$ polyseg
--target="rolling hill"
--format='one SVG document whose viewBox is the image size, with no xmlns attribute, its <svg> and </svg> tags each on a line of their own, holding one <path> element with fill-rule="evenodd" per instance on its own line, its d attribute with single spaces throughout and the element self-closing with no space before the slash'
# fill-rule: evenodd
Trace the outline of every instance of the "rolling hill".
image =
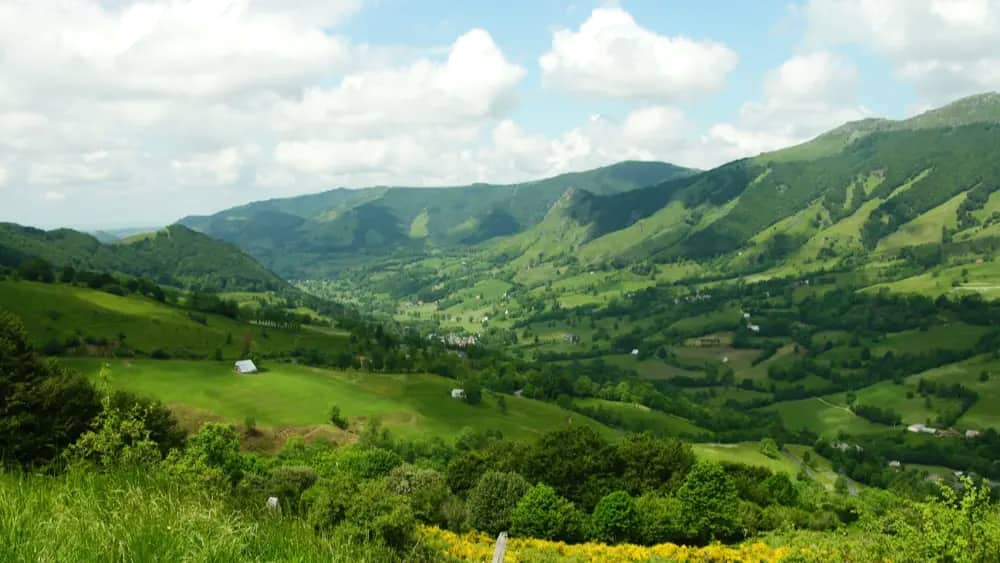
<svg viewBox="0 0 1000 563">
<path fill-rule="evenodd" d="M 129 238 L 111 243 L 103 243 L 93 236 L 69 229 L 46 231 L 7 223 L 0 225 L 0 266 L 15 268 L 28 258 L 40 258 L 59 268 L 65 267 L 102 272 L 114 272 L 151 279 L 160 284 L 183 288 L 200 288 L 213 291 L 266 291 L 293 290 L 290 285 L 232 244 L 218 241 L 181 225 L 174 225 L 152 233 L 134 235 Z"/>
</svg>

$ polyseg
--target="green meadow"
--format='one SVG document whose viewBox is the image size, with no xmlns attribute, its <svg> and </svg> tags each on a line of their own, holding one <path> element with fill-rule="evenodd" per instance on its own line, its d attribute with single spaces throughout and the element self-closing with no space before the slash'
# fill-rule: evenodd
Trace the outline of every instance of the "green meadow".
<svg viewBox="0 0 1000 563">
<path fill-rule="evenodd" d="M 308 330 L 295 331 L 265 328 L 216 315 L 204 314 L 191 315 L 188 311 L 141 296 L 119 296 L 100 291 L 62 284 L 47 284 L 19 281 L 0 281 L 0 309 L 5 309 L 20 317 L 35 342 L 41 345 L 54 341 L 63 342 L 71 338 L 124 342 L 127 347 L 148 354 L 159 349 L 173 355 L 211 357 L 218 348 L 225 357 L 234 357 L 239 354 L 244 336 L 249 336 L 257 350 L 263 353 L 285 352 L 298 348 L 330 349 L 346 341 L 346 334 L 338 331 Z"/>
<path fill-rule="evenodd" d="M 642 405 L 626 403 L 595 398 L 583 398 L 575 400 L 574 404 L 587 408 L 611 411 L 622 417 L 627 427 L 640 427 L 658 434 L 677 436 L 694 436 L 707 434 L 706 430 L 681 417 L 651 409 Z"/>
<path fill-rule="evenodd" d="M 289 364 L 267 364 L 265 372 L 255 375 L 235 375 L 228 363 L 186 361 L 114 360 L 107 362 L 111 372 L 110 384 L 114 387 L 155 397 L 169 405 L 180 405 L 209 412 L 238 423 L 252 416 L 260 426 L 275 428 L 326 425 L 330 406 L 337 405 L 348 419 L 380 418 L 386 427 L 403 436 L 428 436 L 453 437 L 464 427 L 499 430 L 508 438 L 529 438 L 568 424 L 585 424 L 593 427 L 607 437 L 615 437 L 617 432 L 584 416 L 567 411 L 551 404 L 513 396 L 505 396 L 507 411 L 501 412 L 495 396 L 484 392 L 482 403 L 474 406 L 450 397 L 450 390 L 457 386 L 456 381 L 432 375 L 384 375 L 359 372 L 325 370 Z M 97 360 L 66 359 L 66 364 L 96 378 L 104 362 Z"/>
</svg>

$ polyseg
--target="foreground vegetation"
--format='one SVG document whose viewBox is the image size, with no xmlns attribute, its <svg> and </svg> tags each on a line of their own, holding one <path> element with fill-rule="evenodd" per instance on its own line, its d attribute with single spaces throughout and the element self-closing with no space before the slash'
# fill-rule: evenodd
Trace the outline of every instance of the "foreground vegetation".
<svg viewBox="0 0 1000 563">
<path fill-rule="evenodd" d="M 95 383 L 37 354 L 16 318 L 0 314 L 0 455 L 6 468 L 0 477 L 0 557 L 12 561 L 241 560 L 414 561 L 481 560 L 488 551 L 488 538 L 504 530 L 512 533 L 511 561 L 566 561 L 688 559 L 825 561 L 833 557 L 865 562 L 900 556 L 910 561 L 942 555 L 953 561 L 988 561 L 1000 556 L 1000 513 L 987 487 L 968 479 L 912 500 L 882 490 L 851 496 L 839 486 L 831 493 L 804 469 L 796 476 L 738 463 L 697 460 L 691 446 L 675 439 L 635 433 L 611 442 L 584 424 L 549 432 L 529 441 L 508 440 L 498 432 L 464 432 L 453 442 L 437 437 L 397 439 L 375 419 L 369 419 L 349 446 L 291 437 L 276 455 L 241 453 L 241 442 L 256 429 L 209 422 L 187 437 L 163 403 L 113 388 L 108 372 L 97 375 Z M 778 445 L 772 441 L 759 444 L 763 455 L 776 455 Z M 339 425 L 340 411 L 329 415 Z"/>
</svg>

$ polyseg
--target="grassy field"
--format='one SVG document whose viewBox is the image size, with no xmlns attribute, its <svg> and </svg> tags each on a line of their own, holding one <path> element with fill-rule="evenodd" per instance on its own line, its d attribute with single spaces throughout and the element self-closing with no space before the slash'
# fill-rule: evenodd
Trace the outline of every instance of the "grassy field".
<svg viewBox="0 0 1000 563">
<path fill-rule="evenodd" d="M 235 509 L 220 496 L 183 486 L 160 471 L 135 473 L 74 472 L 56 477 L 0 473 L 0 561 L 15 563 L 45 561 L 61 561 L 82 563 L 120 561 L 293 561 L 378 562 L 391 560 L 393 553 L 372 545 L 339 541 L 315 533 L 303 519 L 274 517 L 262 518 Z"/>
<path fill-rule="evenodd" d="M 747 443 L 727 444 L 697 443 L 692 446 L 697 457 L 707 461 L 738 463 L 764 467 L 776 472 L 783 472 L 792 477 L 796 476 L 800 469 L 800 462 L 804 451 L 811 451 L 813 470 L 815 479 L 828 488 L 832 488 L 836 476 L 829 461 L 813 452 L 810 447 L 801 445 L 786 445 L 783 452 L 778 456 L 774 458 L 769 457 L 760 452 L 758 442 L 745 442 Z"/>
<path fill-rule="evenodd" d="M 959 383 L 979 393 L 979 400 L 958 420 L 957 427 L 964 429 L 984 429 L 989 427 L 1000 428 L 1000 361 L 984 354 L 962 362 L 940 367 L 908 378 L 906 382 L 914 384 L 921 378 L 944 383 Z M 980 381 L 983 373 L 987 374 L 987 381 Z M 935 397 L 934 402 L 942 400 Z"/>
<path fill-rule="evenodd" d="M 832 438 L 843 432 L 850 434 L 861 434 L 874 432 L 886 429 L 886 426 L 872 423 L 854 414 L 847 409 L 846 405 L 833 403 L 820 397 L 812 397 L 807 399 L 781 402 L 764 408 L 765 410 L 778 412 L 787 428 L 793 431 L 803 429 L 809 430 L 823 437 Z"/>
<path fill-rule="evenodd" d="M 931 349 L 954 350 L 965 350 L 973 346 L 989 329 L 988 327 L 976 326 L 959 323 L 935 325 L 925 331 L 909 331 L 891 334 L 875 346 L 873 352 L 882 354 L 890 350 L 897 354 L 902 353 L 920 353 Z"/>
<path fill-rule="evenodd" d="M 688 420 L 678 416 L 653 410 L 641 405 L 606 400 L 594 398 L 575 399 L 577 405 L 591 409 L 598 408 L 615 412 L 621 416 L 627 421 L 658 434 L 677 436 L 684 436 L 705 435 L 707 431 L 697 426 Z"/>
<path fill-rule="evenodd" d="M 303 330 L 296 332 L 277 329 L 266 329 L 217 315 L 202 315 L 204 323 L 194 320 L 186 310 L 136 296 L 118 296 L 99 291 L 62 284 L 44 284 L 29 282 L 1 281 L 0 286 L 0 309 L 5 309 L 20 317 L 33 340 L 40 345 L 53 340 L 61 342 L 72 337 L 99 339 L 117 343 L 123 336 L 126 346 L 148 354 L 157 349 L 176 355 L 211 357 L 218 348 L 226 358 L 235 358 L 239 353 L 243 336 L 250 335 L 258 352 L 267 353 L 291 350 L 299 346 L 320 349 L 331 349 L 346 341 L 346 334 L 336 331 Z"/>
<path fill-rule="evenodd" d="M 341 372 L 283 364 L 271 364 L 265 373 L 249 376 L 235 376 L 228 364 L 209 362 L 137 360 L 115 360 L 110 362 L 112 386 L 155 397 L 168 404 L 201 409 L 240 424 L 246 417 L 254 417 L 260 426 L 274 428 L 324 425 L 331 405 L 338 405 L 345 416 L 354 419 L 379 416 L 388 428 L 403 436 L 425 435 L 451 437 L 464 427 L 499 430 L 508 438 L 529 438 L 570 423 L 591 425 L 610 439 L 618 433 L 597 422 L 547 403 L 506 395 L 507 413 L 501 412 L 492 396 L 484 394 L 482 404 L 474 406 L 450 398 L 450 390 L 456 386 L 455 381 L 431 375 L 378 375 L 356 372 Z M 98 360 L 68 359 L 66 364 L 95 377 L 103 363 Z"/>
</svg>

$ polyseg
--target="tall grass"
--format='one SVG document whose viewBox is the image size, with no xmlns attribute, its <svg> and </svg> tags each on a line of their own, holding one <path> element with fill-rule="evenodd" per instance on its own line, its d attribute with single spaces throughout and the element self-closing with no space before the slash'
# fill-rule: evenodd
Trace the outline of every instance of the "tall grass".
<svg viewBox="0 0 1000 563">
<path fill-rule="evenodd" d="M 316 535 L 302 520 L 240 510 L 228 505 L 224 498 L 178 485 L 159 472 L 102 474 L 78 471 L 56 477 L 0 473 L 0 562 L 72 561 L 77 562 L 154 561 L 210 561 L 215 562 L 280 561 L 378 562 L 399 560 L 401 555 L 370 545 L 358 545 Z"/>
</svg>

